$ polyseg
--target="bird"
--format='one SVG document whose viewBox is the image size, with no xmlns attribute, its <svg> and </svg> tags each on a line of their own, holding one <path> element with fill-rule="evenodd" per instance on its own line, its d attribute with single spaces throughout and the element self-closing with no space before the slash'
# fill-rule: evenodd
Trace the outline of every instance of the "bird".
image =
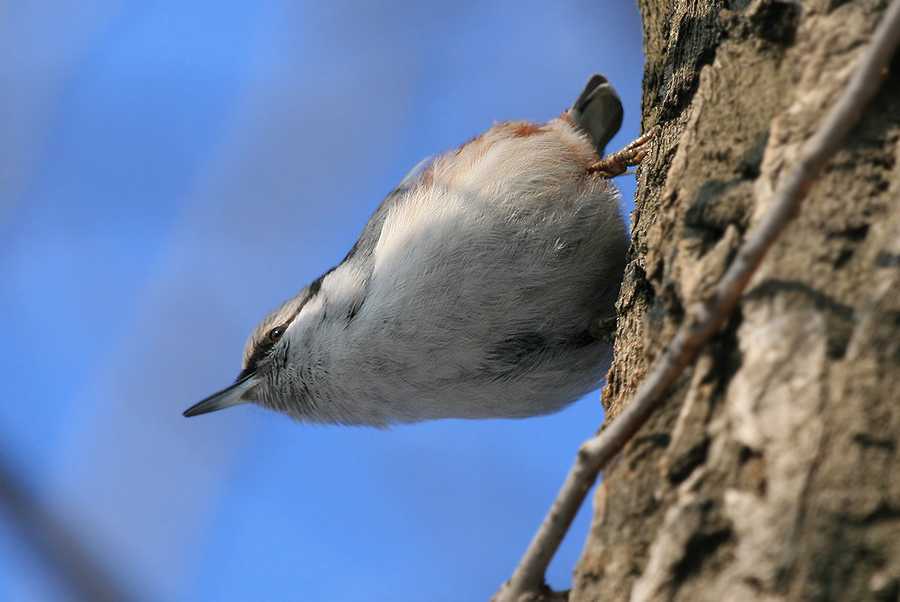
<svg viewBox="0 0 900 602">
<path fill-rule="evenodd" d="M 248 337 L 238 380 L 183 412 L 189 417 L 249 402 L 305 422 L 385 427 L 434 419 L 522 418 L 553 413 L 600 386 L 611 362 L 612 344 L 591 325 L 612 323 L 630 241 L 621 213 L 619 192 L 609 180 L 645 157 L 650 134 L 642 137 L 618 153 L 604 156 L 606 145 L 621 127 L 623 111 L 619 96 L 605 77 L 594 73 L 572 106 L 558 117 L 542 124 L 522 121 L 501 122 L 461 146 L 424 161 L 381 201 L 346 258 L 265 317 Z"/>
</svg>

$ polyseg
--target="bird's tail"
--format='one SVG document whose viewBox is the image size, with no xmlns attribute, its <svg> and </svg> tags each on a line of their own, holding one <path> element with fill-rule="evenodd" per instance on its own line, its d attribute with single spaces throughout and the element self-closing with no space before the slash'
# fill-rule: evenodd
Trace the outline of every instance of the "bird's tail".
<svg viewBox="0 0 900 602">
<path fill-rule="evenodd" d="M 599 74 L 594 74 L 589 80 L 583 91 L 568 112 L 573 122 L 588 135 L 600 158 L 604 157 L 605 146 L 621 127 L 623 111 L 620 99 L 614 89 L 605 77 Z"/>
</svg>

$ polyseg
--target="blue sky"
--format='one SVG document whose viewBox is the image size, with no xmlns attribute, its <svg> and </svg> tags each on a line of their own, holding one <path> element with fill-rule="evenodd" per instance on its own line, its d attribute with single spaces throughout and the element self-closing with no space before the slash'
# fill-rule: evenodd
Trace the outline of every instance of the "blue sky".
<svg viewBox="0 0 900 602">
<path fill-rule="evenodd" d="M 603 421 L 598 392 L 554 416 L 522 420 L 440 421 L 380 430 L 302 425 L 255 407 L 244 406 L 188 420 L 180 412 L 235 379 L 245 339 L 260 318 L 345 256 L 380 199 L 421 159 L 462 143 L 501 119 L 551 120 L 569 106 L 593 71 L 603 72 L 617 88 L 625 108 L 624 126 L 609 148 L 622 146 L 638 135 L 642 65 L 640 20 L 633 2 L 396 2 L 356 3 L 97 0 L 89 3 L 50 1 L 5 4 L 0 13 L 0 241 L 0 458 L 136 600 L 485 600 L 509 576 L 559 487 L 578 447 Z M 22 541 L 7 514 L 0 514 L 0 599 L 14 601 L 71 600 L 66 588 Z M 567 588 L 588 529 L 589 511 L 582 512 L 548 576 L 552 587 Z M 618 179 L 629 212 L 634 178 Z"/>
</svg>

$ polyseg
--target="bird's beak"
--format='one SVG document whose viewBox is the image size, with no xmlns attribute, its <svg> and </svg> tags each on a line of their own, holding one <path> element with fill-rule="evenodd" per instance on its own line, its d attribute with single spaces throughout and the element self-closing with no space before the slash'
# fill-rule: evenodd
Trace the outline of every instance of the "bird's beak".
<svg viewBox="0 0 900 602">
<path fill-rule="evenodd" d="M 250 400 L 243 398 L 243 395 L 253 387 L 256 383 L 255 377 L 257 372 L 253 371 L 246 375 L 242 374 L 240 378 L 232 385 L 225 389 L 210 396 L 191 407 L 183 413 L 185 417 L 190 417 L 249 402 Z"/>
</svg>

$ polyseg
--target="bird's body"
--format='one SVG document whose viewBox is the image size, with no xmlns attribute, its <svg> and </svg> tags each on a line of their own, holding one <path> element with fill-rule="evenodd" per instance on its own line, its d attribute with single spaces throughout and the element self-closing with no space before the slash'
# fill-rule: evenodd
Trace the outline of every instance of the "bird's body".
<svg viewBox="0 0 900 602">
<path fill-rule="evenodd" d="M 249 339 L 244 356 L 244 369 L 236 384 L 191 408 L 188 416 L 250 401 L 305 421 L 376 425 L 440 418 L 525 417 L 553 412 L 600 385 L 611 358 L 611 345 L 588 334 L 592 319 L 613 319 L 628 243 L 615 189 L 596 167 L 606 141 L 618 130 L 622 114 L 617 95 L 602 76 L 594 76 L 573 108 L 548 124 L 501 123 L 458 149 L 443 154 L 406 179 L 381 203 L 345 260 L 264 319 Z"/>
</svg>

